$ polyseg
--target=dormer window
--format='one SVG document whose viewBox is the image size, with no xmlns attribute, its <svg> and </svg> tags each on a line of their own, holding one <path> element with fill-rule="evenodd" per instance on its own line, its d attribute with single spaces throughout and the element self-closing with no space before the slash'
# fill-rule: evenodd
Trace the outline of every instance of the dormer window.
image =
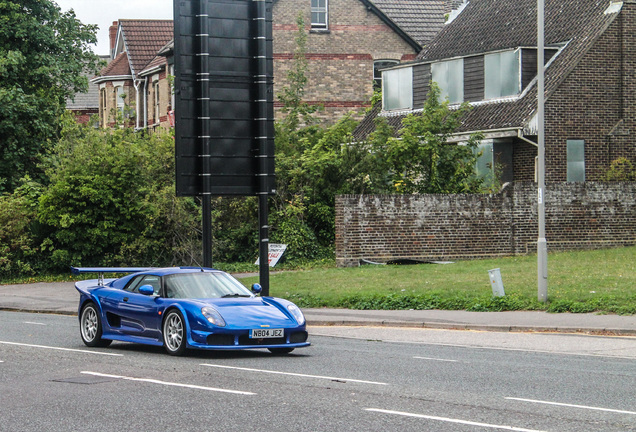
<svg viewBox="0 0 636 432">
<path fill-rule="evenodd" d="M 404 67 L 395 69 L 387 70 L 382 72 L 382 82 L 383 110 L 389 111 L 391 110 L 412 109 L 413 105 L 413 71 L 412 67 Z"/>
<path fill-rule="evenodd" d="M 447 97 L 450 103 L 461 103 L 464 99 L 464 63 L 463 59 L 456 59 L 431 64 L 431 71 L 432 81 L 438 84 L 441 90 L 440 97 L 443 102 Z"/>
<path fill-rule="evenodd" d="M 328 30 L 328 0 L 311 0 L 311 28 L 318 30 Z"/>
<path fill-rule="evenodd" d="M 521 91 L 521 76 L 520 72 L 521 54 L 521 50 L 517 49 L 484 55 L 484 70 L 485 82 L 484 99 L 494 99 L 509 96 L 518 95 Z"/>
</svg>

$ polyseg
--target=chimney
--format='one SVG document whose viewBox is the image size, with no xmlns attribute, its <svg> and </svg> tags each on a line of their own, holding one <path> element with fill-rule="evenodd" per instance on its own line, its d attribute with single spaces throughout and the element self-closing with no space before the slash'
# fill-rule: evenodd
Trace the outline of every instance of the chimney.
<svg viewBox="0 0 636 432">
<path fill-rule="evenodd" d="M 118 21 L 113 21 L 113 24 L 109 27 L 110 49 L 110 56 L 112 60 L 114 57 L 114 52 L 117 34 L 118 26 Z"/>
</svg>

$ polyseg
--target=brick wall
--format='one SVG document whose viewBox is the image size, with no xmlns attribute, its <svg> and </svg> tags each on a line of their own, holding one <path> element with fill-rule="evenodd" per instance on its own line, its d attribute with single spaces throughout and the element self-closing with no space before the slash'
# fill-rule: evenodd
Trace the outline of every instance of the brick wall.
<svg viewBox="0 0 636 432">
<path fill-rule="evenodd" d="M 361 259 L 382 262 L 399 259 L 410 259 L 423 261 L 456 260 L 515 255 L 536 252 L 537 227 L 536 204 L 536 184 L 529 182 L 517 182 L 506 186 L 501 193 L 489 195 L 468 194 L 448 195 L 344 195 L 336 197 L 336 261 L 339 266 L 358 265 Z M 550 251 L 601 248 L 636 244 L 636 183 L 587 183 L 553 183 L 546 186 L 546 237 Z"/>
<path fill-rule="evenodd" d="M 363 108 L 368 107 L 373 93 L 373 61 L 383 59 L 402 60 L 413 59 L 417 52 L 373 13 L 365 8 L 360 0 L 329 0 L 329 32 L 314 32 L 310 30 L 310 0 L 279 0 L 274 4 L 273 15 L 274 76 L 275 77 L 274 90 L 276 96 L 287 82 L 287 74 L 293 62 L 293 54 L 296 48 L 295 37 L 297 31 L 296 20 L 299 13 L 303 14 L 308 33 L 307 48 L 308 72 L 308 82 L 305 88 L 305 102 L 322 105 L 326 108 L 318 115 L 331 123 L 346 113 L 352 111 L 361 112 Z"/>
</svg>

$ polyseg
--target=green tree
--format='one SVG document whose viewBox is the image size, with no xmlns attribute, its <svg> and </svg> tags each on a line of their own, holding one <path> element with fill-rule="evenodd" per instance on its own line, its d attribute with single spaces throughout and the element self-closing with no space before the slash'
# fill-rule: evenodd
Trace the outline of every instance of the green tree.
<svg viewBox="0 0 636 432">
<path fill-rule="evenodd" d="M 99 130 L 76 124 L 71 120 L 66 119 L 61 139 L 46 162 L 50 183 L 39 200 L 38 219 L 49 230 L 43 248 L 50 256 L 52 265 L 60 269 L 71 265 L 149 265 L 192 264 L 198 262 L 197 234 L 200 230 L 200 211 L 192 199 L 177 199 L 174 194 L 174 138 L 167 133 L 139 134 L 128 128 L 109 130 Z"/>
<path fill-rule="evenodd" d="M 60 127 L 59 119 L 65 107 L 65 100 L 78 92 L 88 90 L 88 80 L 81 72 L 96 72 L 100 59 L 92 53 L 89 45 L 96 42 L 96 26 L 82 24 L 71 11 L 63 14 L 57 4 L 49 0 L 0 0 L 0 108 L 0 182 L 0 191 L 6 190 L 11 191 L 16 187 L 20 178 L 27 174 L 37 180 L 41 174 L 38 168 L 40 157 L 55 140 Z"/>
<path fill-rule="evenodd" d="M 475 166 L 478 155 L 475 150 L 481 138 L 481 134 L 473 134 L 465 145 L 455 145 L 447 144 L 448 139 L 461 124 L 462 117 L 469 108 L 468 104 L 463 104 L 457 109 L 450 109 L 448 100 L 440 102 L 440 90 L 436 83 L 431 83 L 429 94 L 421 113 L 408 115 L 402 122 L 403 126 L 399 133 L 399 137 L 388 137 L 386 144 L 376 140 L 374 152 L 391 174 L 393 186 L 397 193 L 465 193 L 479 192 L 483 182 L 475 173 Z"/>
</svg>

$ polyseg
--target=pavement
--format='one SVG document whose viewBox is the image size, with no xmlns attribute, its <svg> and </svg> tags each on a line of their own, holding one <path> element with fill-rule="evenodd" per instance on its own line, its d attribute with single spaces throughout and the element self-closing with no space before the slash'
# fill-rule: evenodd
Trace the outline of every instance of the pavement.
<svg viewBox="0 0 636 432">
<path fill-rule="evenodd" d="M 435 310 L 357 310 L 326 308 L 308 308 L 303 310 L 309 326 L 355 326 L 420 328 L 512 332 L 553 332 L 632 336 L 636 336 L 636 315 L 624 316 L 605 314 L 581 314 L 561 313 L 557 314 L 533 311 L 491 312 L 478 312 Z M 79 297 L 72 281 L 59 283 L 41 283 L 10 285 L 0 285 L 0 310 L 76 315 Z"/>
</svg>

